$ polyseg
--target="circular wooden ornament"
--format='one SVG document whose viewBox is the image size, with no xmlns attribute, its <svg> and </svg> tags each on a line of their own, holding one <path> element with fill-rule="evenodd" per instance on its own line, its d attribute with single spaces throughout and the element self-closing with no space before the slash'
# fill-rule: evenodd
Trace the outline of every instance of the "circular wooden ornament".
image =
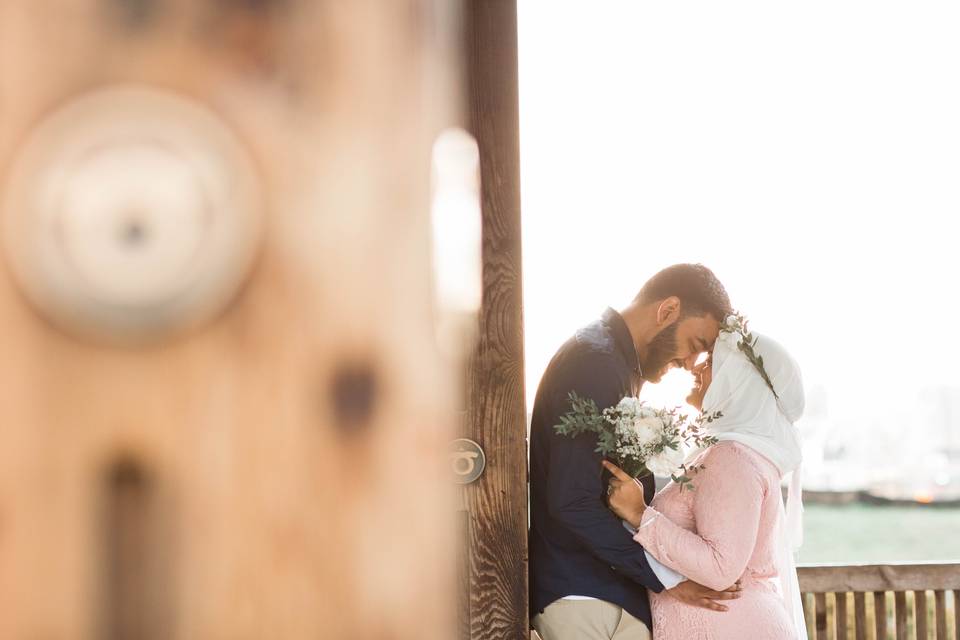
<svg viewBox="0 0 960 640">
<path fill-rule="evenodd" d="M 262 214 L 258 175 L 248 154 L 228 127 L 209 108 L 182 96 L 149 87 L 119 85 L 75 98 L 38 124 L 17 153 L 5 185 L 2 206 L 3 243 L 11 269 L 24 294 L 40 312 L 68 331 L 105 339 L 134 340 L 154 338 L 203 322 L 222 310 L 235 295 L 251 268 L 258 249 Z"/>
</svg>

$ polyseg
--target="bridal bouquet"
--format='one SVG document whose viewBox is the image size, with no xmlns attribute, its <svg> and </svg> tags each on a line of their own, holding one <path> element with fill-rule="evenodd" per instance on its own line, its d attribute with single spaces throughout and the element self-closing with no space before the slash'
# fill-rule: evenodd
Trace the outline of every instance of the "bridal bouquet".
<svg viewBox="0 0 960 640">
<path fill-rule="evenodd" d="M 716 443 L 716 439 L 703 433 L 703 427 L 722 416 L 720 411 L 691 418 L 679 412 L 679 408 L 669 409 L 654 409 L 633 396 L 624 397 L 616 406 L 600 411 L 594 401 L 570 392 L 571 409 L 554 428 L 561 435 L 575 437 L 583 433 L 595 433 L 598 437 L 597 452 L 605 457 L 613 459 L 625 472 L 637 478 L 652 474 L 664 477 L 669 476 L 682 488 L 694 488 L 690 477 L 702 466 L 682 464 L 685 456 L 683 445 L 701 448 Z"/>
</svg>

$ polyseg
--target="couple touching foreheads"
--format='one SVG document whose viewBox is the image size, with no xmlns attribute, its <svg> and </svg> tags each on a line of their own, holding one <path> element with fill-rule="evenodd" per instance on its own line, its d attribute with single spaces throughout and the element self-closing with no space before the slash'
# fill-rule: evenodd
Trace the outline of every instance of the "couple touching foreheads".
<svg viewBox="0 0 960 640">
<path fill-rule="evenodd" d="M 795 425 L 805 406 L 800 368 L 784 348 L 768 336 L 729 331 L 733 309 L 724 287 L 710 270 L 701 265 L 679 263 L 654 275 L 625 310 L 608 309 L 599 320 L 577 331 L 557 352 L 541 379 L 534 406 L 530 438 L 531 526 L 530 532 L 532 625 L 545 640 L 733 640 L 793 640 L 806 638 L 793 554 L 800 538 L 800 441 Z M 720 416 L 703 426 L 714 444 L 689 453 L 686 464 L 697 469 L 693 489 L 672 481 L 656 494 L 651 475 L 636 481 L 599 453 L 597 436 L 586 433 L 571 438 L 559 434 L 555 428 L 570 408 L 571 393 L 592 400 L 600 410 L 615 406 L 626 396 L 637 396 L 644 382 L 656 383 L 674 366 L 692 371 L 696 384 L 685 401 L 698 410 Z M 780 482 L 793 474 L 785 510 Z"/>
</svg>

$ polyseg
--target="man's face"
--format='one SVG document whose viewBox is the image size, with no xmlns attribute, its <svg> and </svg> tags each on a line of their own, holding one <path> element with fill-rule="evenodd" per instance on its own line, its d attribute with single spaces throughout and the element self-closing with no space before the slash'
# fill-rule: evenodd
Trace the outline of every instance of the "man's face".
<svg viewBox="0 0 960 640">
<path fill-rule="evenodd" d="M 711 350 L 718 336 L 720 325 L 718 321 L 710 315 L 699 317 L 688 317 L 673 323 L 661 331 L 649 344 L 647 354 L 641 365 L 645 380 L 656 384 L 671 368 L 680 367 L 692 370 L 700 357 Z"/>
</svg>

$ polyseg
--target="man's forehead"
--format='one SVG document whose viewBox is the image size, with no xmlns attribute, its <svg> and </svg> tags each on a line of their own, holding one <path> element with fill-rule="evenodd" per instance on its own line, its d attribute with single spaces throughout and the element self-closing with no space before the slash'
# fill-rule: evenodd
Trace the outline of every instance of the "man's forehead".
<svg viewBox="0 0 960 640">
<path fill-rule="evenodd" d="M 700 339 L 707 343 L 708 346 L 712 346 L 719 334 L 720 323 L 710 315 L 706 315 L 701 317 L 693 317 L 688 319 L 688 324 L 690 332 L 690 336 L 696 339 Z"/>
</svg>

